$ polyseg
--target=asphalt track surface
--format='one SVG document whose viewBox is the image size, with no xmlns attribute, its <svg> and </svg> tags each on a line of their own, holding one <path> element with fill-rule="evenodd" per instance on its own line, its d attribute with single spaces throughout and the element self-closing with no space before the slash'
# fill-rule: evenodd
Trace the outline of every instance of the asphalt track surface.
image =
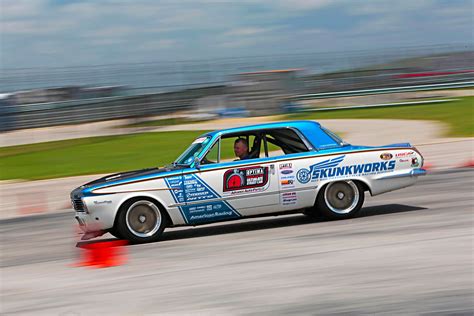
<svg viewBox="0 0 474 316">
<path fill-rule="evenodd" d="M 1 271 L 1 314 L 87 315 L 108 314 L 112 315 L 205 314 L 221 315 L 236 314 L 324 314 L 441 315 L 472 315 L 474 311 L 474 276 L 473 239 L 474 171 L 463 169 L 429 175 L 421 179 L 415 186 L 375 197 L 367 197 L 362 216 L 354 219 L 341 221 L 311 221 L 302 215 L 270 217 L 165 231 L 164 241 L 148 244 L 127 246 L 129 260 L 124 265 L 102 269 L 72 266 L 79 251 L 74 233 L 72 212 L 1 221 L 2 266 Z"/>
</svg>

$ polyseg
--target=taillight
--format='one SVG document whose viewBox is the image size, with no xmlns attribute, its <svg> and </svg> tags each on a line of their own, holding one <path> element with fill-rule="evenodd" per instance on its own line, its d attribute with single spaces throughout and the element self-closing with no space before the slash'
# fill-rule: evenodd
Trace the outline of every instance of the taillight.
<svg viewBox="0 0 474 316">
<path fill-rule="evenodd" d="M 419 157 L 420 155 L 420 162 L 419 160 L 420 168 L 423 167 L 424 163 L 424 159 L 422 155 L 419 150 L 415 147 L 412 147 L 415 152 L 418 153 Z M 413 165 L 413 160 L 412 163 Z"/>
</svg>

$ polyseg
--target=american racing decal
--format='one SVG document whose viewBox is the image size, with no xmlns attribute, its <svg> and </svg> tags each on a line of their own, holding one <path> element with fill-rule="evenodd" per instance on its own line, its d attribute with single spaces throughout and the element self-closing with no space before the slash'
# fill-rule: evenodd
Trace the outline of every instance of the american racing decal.
<svg viewBox="0 0 474 316">
<path fill-rule="evenodd" d="M 201 179 L 192 173 L 191 175 L 177 176 L 165 178 L 165 182 L 169 188 L 175 202 L 180 203 L 186 203 L 186 205 L 179 206 L 179 209 L 186 222 L 194 224 L 222 220 L 226 219 L 237 218 L 241 216 L 232 206 L 225 201 L 220 200 L 221 197 Z"/>
<path fill-rule="evenodd" d="M 268 167 L 256 166 L 257 167 L 239 168 L 227 170 L 224 174 L 224 178 L 223 189 L 224 192 L 264 187 L 268 182 Z"/>
<path fill-rule="evenodd" d="M 338 166 L 344 159 L 345 155 L 323 161 L 310 166 L 310 169 L 300 169 L 297 173 L 297 180 L 302 183 L 307 183 L 310 181 L 316 181 L 319 179 L 323 179 L 335 177 L 346 177 L 352 175 L 361 175 L 376 174 L 393 171 L 395 168 L 396 163 L 394 160 L 390 161 L 377 162 L 362 164 L 357 164 L 338 167 Z"/>
</svg>

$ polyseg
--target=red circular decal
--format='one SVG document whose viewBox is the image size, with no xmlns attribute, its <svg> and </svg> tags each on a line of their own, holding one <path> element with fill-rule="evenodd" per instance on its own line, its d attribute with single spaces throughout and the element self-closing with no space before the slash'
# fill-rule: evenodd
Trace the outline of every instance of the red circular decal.
<svg viewBox="0 0 474 316">
<path fill-rule="evenodd" d="M 230 176 L 227 181 L 227 187 L 229 188 L 233 188 L 240 187 L 243 185 L 242 180 L 243 180 L 241 176 L 238 174 L 234 174 Z"/>
</svg>

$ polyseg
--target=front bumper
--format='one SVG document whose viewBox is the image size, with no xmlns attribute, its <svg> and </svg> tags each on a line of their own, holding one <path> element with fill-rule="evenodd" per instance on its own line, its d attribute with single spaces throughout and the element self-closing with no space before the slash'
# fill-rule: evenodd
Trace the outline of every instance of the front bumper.
<svg viewBox="0 0 474 316">
<path fill-rule="evenodd" d="M 81 240 L 88 240 L 93 238 L 98 237 L 106 233 L 107 231 L 102 229 L 98 223 L 92 222 L 92 219 L 90 215 L 83 212 L 76 212 L 75 218 L 77 221 L 80 228 L 84 233 L 81 238 Z"/>
<path fill-rule="evenodd" d="M 98 221 L 94 219 L 91 215 L 84 212 L 76 212 L 75 214 L 75 218 L 81 230 L 86 233 L 91 232 L 93 232 L 102 231 L 103 229 Z"/>
</svg>

